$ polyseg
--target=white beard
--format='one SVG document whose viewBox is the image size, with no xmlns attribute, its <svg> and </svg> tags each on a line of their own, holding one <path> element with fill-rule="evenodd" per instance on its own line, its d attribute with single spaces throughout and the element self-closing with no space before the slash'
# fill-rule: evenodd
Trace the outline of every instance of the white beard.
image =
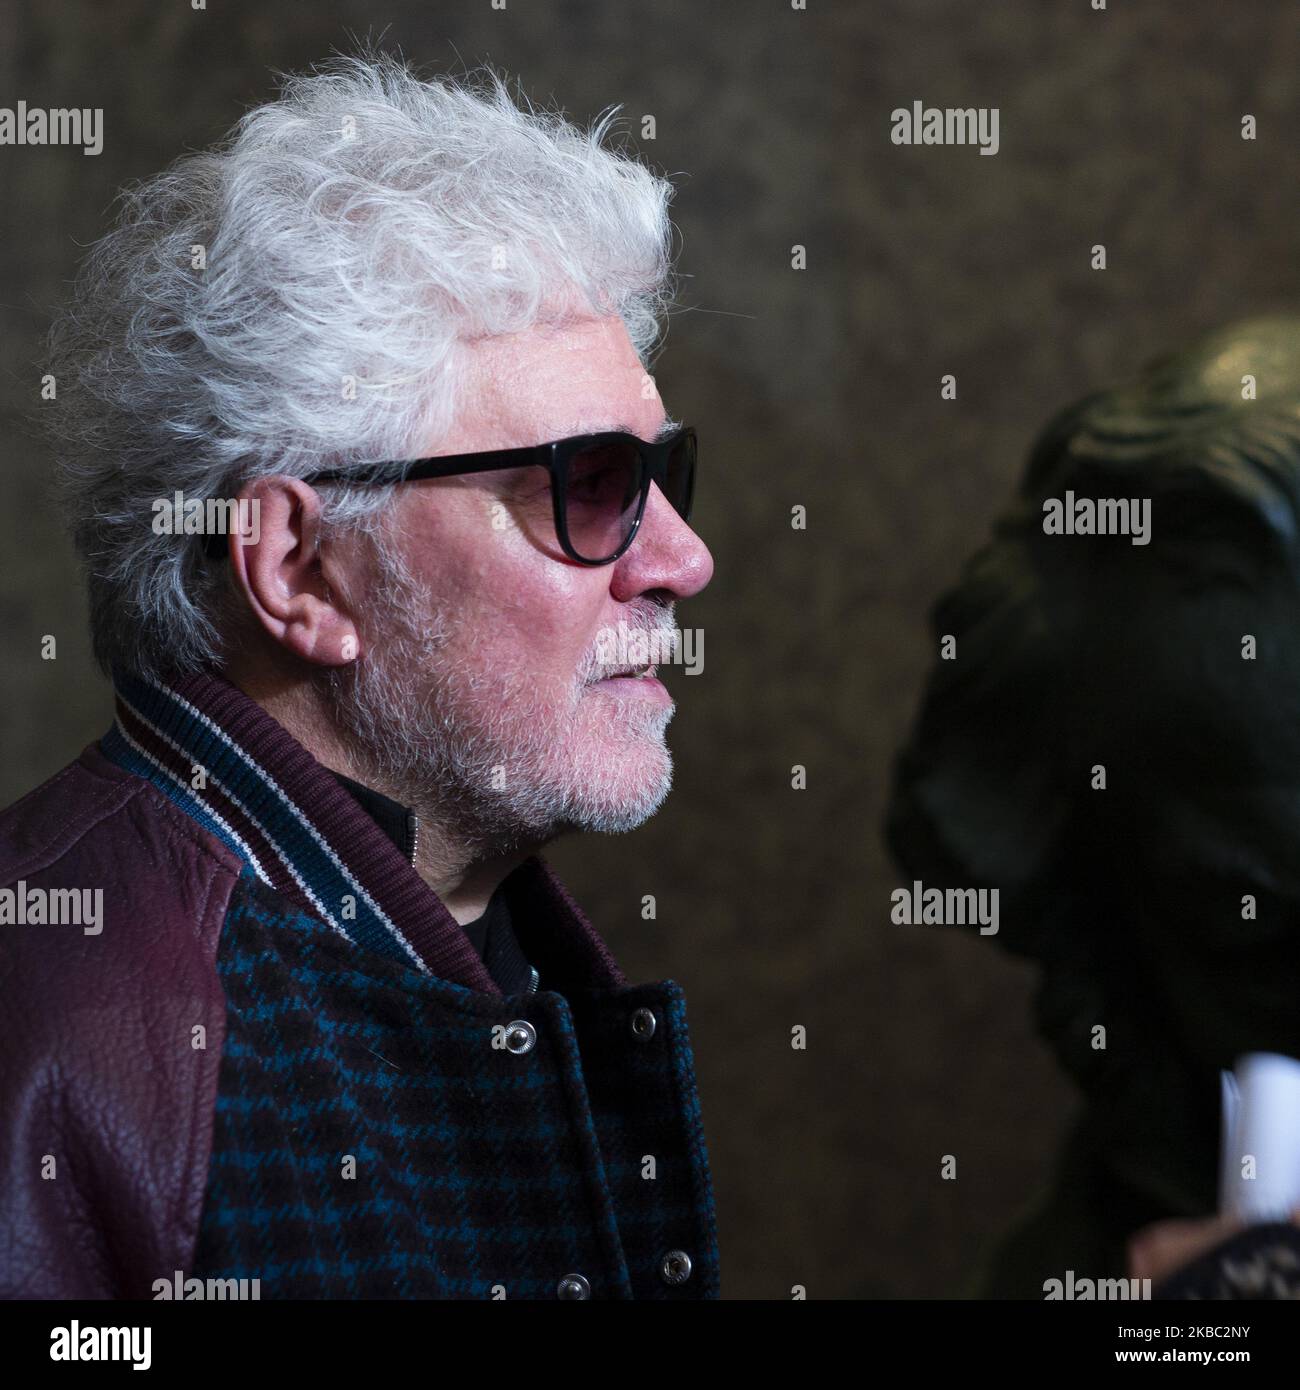
<svg viewBox="0 0 1300 1390">
<path fill-rule="evenodd" d="M 566 689 L 540 686 L 532 671 L 521 668 L 480 670 L 467 664 L 473 641 L 452 645 L 459 629 L 435 612 L 432 597 L 382 541 L 375 538 L 380 584 L 367 593 L 363 610 L 371 617 L 365 652 L 353 665 L 324 672 L 321 686 L 335 722 L 351 746 L 361 780 L 391 792 L 477 859 L 547 842 L 567 830 L 628 831 L 640 825 L 660 808 L 671 787 L 672 763 L 664 732 L 676 708 L 632 695 L 587 690 L 587 681 L 601 669 L 593 653 Z M 648 605 L 640 615 L 647 631 L 671 622 L 670 611 Z"/>
</svg>

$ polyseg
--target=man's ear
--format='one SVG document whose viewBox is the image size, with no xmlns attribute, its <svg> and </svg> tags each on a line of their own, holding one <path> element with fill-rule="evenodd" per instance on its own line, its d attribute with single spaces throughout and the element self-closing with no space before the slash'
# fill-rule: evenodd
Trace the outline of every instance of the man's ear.
<svg viewBox="0 0 1300 1390">
<path fill-rule="evenodd" d="M 295 478 L 276 476 L 251 481 L 238 494 L 237 513 L 244 526 L 229 537 L 231 576 L 257 622 L 276 643 L 305 661 L 329 667 L 350 664 L 359 654 L 359 635 L 352 615 L 327 581 L 320 554 L 321 506 L 319 495 L 307 484 Z"/>
</svg>

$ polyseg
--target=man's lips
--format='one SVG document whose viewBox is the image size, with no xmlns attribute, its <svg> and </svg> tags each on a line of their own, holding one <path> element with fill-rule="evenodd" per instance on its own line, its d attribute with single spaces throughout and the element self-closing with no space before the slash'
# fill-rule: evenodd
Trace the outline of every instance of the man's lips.
<svg viewBox="0 0 1300 1390">
<path fill-rule="evenodd" d="M 652 664 L 636 667 L 616 668 L 605 675 L 594 679 L 588 683 L 588 688 L 617 687 L 621 694 L 627 696 L 637 695 L 671 704 L 671 698 L 666 688 L 655 676 L 656 667 Z"/>
<path fill-rule="evenodd" d="M 656 667 L 649 663 L 638 666 L 631 666 L 616 668 L 595 679 L 592 683 L 598 683 L 603 680 L 624 679 L 651 679 L 655 677 Z"/>
</svg>

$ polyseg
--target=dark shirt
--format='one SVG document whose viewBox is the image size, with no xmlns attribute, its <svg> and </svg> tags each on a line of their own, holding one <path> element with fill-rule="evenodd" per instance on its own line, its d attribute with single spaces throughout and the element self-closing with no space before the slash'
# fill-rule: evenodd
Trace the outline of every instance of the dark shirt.
<svg viewBox="0 0 1300 1390">
<path fill-rule="evenodd" d="M 536 986 L 535 972 L 525 957 L 513 929 L 508 898 L 504 883 L 495 891 L 481 917 L 460 925 L 483 962 L 488 973 L 505 995 L 531 992 Z M 415 812 L 396 801 L 341 774 L 333 773 L 336 779 L 370 815 L 409 862 L 413 861 L 417 829 Z"/>
</svg>

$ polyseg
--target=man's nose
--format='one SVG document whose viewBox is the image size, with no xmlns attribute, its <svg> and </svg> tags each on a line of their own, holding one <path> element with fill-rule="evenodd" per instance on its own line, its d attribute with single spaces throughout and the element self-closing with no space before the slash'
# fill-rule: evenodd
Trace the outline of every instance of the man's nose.
<svg viewBox="0 0 1300 1390">
<path fill-rule="evenodd" d="M 688 523 L 684 521 L 655 483 L 651 488 L 637 535 L 627 552 L 615 563 L 611 589 L 618 600 L 625 601 L 651 589 L 666 589 L 679 598 L 691 597 L 708 585 L 713 573 L 713 560 L 708 548 Z"/>
</svg>

